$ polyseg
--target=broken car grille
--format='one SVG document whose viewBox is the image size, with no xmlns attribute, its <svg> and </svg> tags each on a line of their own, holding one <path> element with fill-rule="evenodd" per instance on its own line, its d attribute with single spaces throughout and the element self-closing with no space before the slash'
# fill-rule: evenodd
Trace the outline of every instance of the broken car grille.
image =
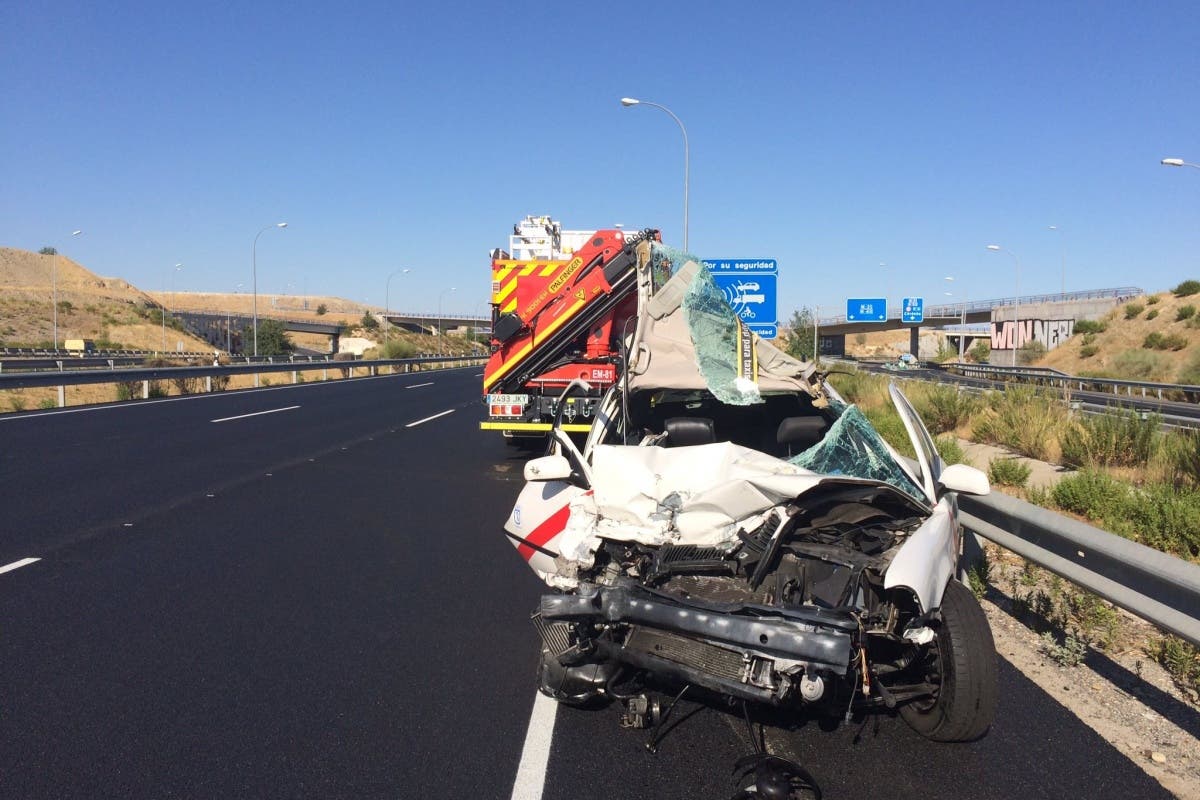
<svg viewBox="0 0 1200 800">
<path fill-rule="evenodd" d="M 635 627 L 628 636 L 625 644 L 626 648 L 643 652 L 680 664 L 694 667 L 712 675 L 735 681 L 741 681 L 744 669 L 743 657 L 741 653 L 716 646 L 690 638 L 654 629 Z"/>
<path fill-rule="evenodd" d="M 534 613 L 531 619 L 542 641 L 544 649 L 554 656 L 558 656 L 565 652 L 571 647 L 570 634 L 570 626 L 567 622 L 557 621 L 549 622 L 545 621 L 540 613 Z"/>
</svg>

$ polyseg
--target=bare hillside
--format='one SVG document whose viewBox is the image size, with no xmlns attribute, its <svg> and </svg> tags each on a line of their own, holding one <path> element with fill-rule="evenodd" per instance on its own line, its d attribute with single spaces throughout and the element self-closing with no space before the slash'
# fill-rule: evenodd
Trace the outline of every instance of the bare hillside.
<svg viewBox="0 0 1200 800">
<path fill-rule="evenodd" d="M 1037 364 L 1074 374 L 1104 376 L 1123 379 L 1162 382 L 1196 383 L 1200 374 L 1200 295 L 1177 297 L 1168 290 L 1136 299 L 1113 310 L 1101 321 L 1106 329 L 1092 333 L 1077 331 L 1067 342 L 1045 355 Z"/>
</svg>

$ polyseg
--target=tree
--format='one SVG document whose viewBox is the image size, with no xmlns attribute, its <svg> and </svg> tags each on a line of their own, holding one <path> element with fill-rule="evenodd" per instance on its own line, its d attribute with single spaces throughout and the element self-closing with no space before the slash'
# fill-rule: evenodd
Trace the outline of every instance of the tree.
<svg viewBox="0 0 1200 800">
<path fill-rule="evenodd" d="M 282 321 L 271 319 L 261 319 L 258 324 L 257 346 L 258 354 L 267 356 L 284 355 L 295 351 L 295 346 L 286 331 Z M 254 332 L 252 326 L 248 326 L 243 329 L 243 342 L 254 343 Z"/>
<path fill-rule="evenodd" d="M 788 331 L 783 340 L 784 350 L 790 355 L 803 361 L 812 361 L 814 353 L 814 330 L 815 316 L 812 309 L 808 307 L 803 307 L 794 312 L 786 327 Z"/>
<path fill-rule="evenodd" d="M 320 316 L 326 314 L 328 310 L 326 304 L 322 303 L 317 306 L 316 310 L 316 314 Z"/>
<path fill-rule="evenodd" d="M 364 313 L 361 322 L 361 327 L 370 331 L 377 330 L 380 326 L 379 321 L 368 311 Z"/>
<path fill-rule="evenodd" d="M 41 248 L 38 252 L 43 255 L 57 255 L 58 253 L 55 247 L 48 246 Z"/>
</svg>

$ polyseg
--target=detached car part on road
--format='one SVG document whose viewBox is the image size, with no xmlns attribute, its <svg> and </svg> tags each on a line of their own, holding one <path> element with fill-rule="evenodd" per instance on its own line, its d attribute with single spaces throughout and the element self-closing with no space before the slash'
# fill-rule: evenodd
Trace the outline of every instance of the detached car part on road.
<svg viewBox="0 0 1200 800">
<path fill-rule="evenodd" d="M 526 484 L 504 528 L 523 559 L 556 593 L 544 595 L 533 618 L 543 641 L 539 690 L 562 702 L 580 705 L 610 697 L 625 701 L 634 717 L 653 718 L 652 692 L 691 687 L 730 702 L 753 702 L 797 713 L 844 715 L 875 707 L 895 708 L 918 733 L 941 742 L 980 738 L 992 723 L 996 702 L 996 656 L 989 626 L 974 596 L 954 578 L 961 546 L 955 493 L 987 494 L 986 476 L 966 465 L 945 466 L 917 414 L 895 385 L 889 391 L 918 456 L 914 468 L 885 442 L 856 407 L 845 402 L 813 366 L 793 359 L 745 330 L 703 268 L 655 242 L 639 246 L 639 270 L 675 274 L 654 292 L 653 280 L 643 281 L 636 329 L 628 339 L 627 369 L 603 399 L 582 451 L 563 430 L 554 430 L 550 454 L 525 465 Z"/>
</svg>

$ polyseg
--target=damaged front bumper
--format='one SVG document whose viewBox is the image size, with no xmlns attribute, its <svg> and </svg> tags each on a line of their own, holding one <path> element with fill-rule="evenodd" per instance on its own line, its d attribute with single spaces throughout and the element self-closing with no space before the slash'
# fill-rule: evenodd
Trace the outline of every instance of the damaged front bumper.
<svg viewBox="0 0 1200 800">
<path fill-rule="evenodd" d="M 680 599 L 641 588 L 585 586 L 576 594 L 542 596 L 537 616 L 547 623 L 589 623 L 597 626 L 622 624 L 629 627 L 622 644 L 601 637 L 588 644 L 594 654 L 745 699 L 774 704 L 780 702 L 791 682 L 780 678 L 779 672 L 824 672 L 843 677 L 849 669 L 858 623 L 850 615 L 818 609 L 789 609 L 748 604 L 724 604 Z M 570 661 L 573 655 L 558 648 L 560 657 Z"/>
</svg>

